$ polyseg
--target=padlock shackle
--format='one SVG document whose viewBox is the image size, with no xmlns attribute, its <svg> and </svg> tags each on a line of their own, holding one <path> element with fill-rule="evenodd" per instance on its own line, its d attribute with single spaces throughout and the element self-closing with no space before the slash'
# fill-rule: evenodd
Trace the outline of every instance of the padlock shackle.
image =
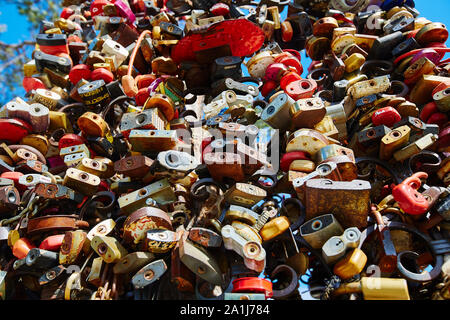
<svg viewBox="0 0 450 320">
<path fill-rule="evenodd" d="M 394 62 L 395 65 L 402 61 L 402 60 L 418 53 L 425 49 L 422 48 L 420 49 L 418 49 L 410 51 L 398 57 Z M 443 48 L 435 47 L 427 48 L 427 49 L 434 50 L 439 53 L 446 53 L 450 52 L 450 48 Z"/>
</svg>

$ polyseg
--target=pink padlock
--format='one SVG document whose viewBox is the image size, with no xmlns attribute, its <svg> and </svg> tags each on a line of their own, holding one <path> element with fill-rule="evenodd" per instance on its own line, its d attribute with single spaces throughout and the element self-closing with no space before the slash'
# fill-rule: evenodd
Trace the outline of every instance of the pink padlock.
<svg viewBox="0 0 450 320">
<path fill-rule="evenodd" d="M 273 63 L 266 68 L 265 79 L 267 81 L 272 80 L 278 82 L 281 78 L 288 70 L 287 66 L 282 63 Z"/>
<path fill-rule="evenodd" d="M 116 7 L 118 12 L 122 17 L 127 19 L 127 21 L 129 24 L 133 24 L 135 22 L 136 18 L 136 17 L 129 7 L 122 1 L 120 0 L 115 0 L 114 3 L 115 7 Z"/>
<path fill-rule="evenodd" d="M 415 63 L 417 61 L 423 57 L 425 57 L 431 61 L 435 64 L 438 64 L 441 59 L 441 55 L 434 50 L 432 49 L 423 49 L 414 56 L 410 63 L 411 64 Z"/>
</svg>

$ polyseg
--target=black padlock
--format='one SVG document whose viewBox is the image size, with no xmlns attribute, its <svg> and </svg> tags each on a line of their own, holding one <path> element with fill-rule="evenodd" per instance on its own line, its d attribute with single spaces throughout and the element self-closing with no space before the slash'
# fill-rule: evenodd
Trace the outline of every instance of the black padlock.
<svg viewBox="0 0 450 320">
<path fill-rule="evenodd" d="M 41 51 L 35 51 L 34 56 L 36 67 L 39 72 L 44 72 L 44 69 L 47 68 L 66 74 L 70 72 L 72 65 L 72 63 L 69 58 L 65 57 L 60 57 L 52 55 L 47 54 Z"/>
<path fill-rule="evenodd" d="M 371 59 L 389 60 L 392 56 L 392 50 L 400 43 L 405 39 L 402 32 L 399 31 L 382 37 L 377 38 L 374 42 L 371 48 L 369 55 Z"/>
</svg>

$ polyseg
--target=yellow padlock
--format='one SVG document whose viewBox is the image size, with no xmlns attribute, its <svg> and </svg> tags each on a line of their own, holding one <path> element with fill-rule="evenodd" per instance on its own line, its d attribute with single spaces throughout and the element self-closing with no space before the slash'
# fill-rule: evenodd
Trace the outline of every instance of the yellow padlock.
<svg viewBox="0 0 450 320">
<path fill-rule="evenodd" d="M 289 228 L 290 224 L 289 219 L 284 216 L 280 216 L 282 217 L 277 217 L 266 223 L 260 231 L 260 234 L 264 242 L 272 239 L 278 236 L 283 233 Z"/>
<path fill-rule="evenodd" d="M 348 253 L 344 258 L 337 262 L 334 267 L 333 272 L 343 280 L 349 279 L 356 275 L 361 273 L 367 262 L 367 257 L 363 251 L 359 248 L 355 248 L 355 249 Z"/>
</svg>

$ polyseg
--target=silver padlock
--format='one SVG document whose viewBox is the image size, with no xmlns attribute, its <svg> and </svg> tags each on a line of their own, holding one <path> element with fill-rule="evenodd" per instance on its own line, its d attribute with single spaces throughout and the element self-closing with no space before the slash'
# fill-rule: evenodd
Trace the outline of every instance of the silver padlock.
<svg viewBox="0 0 450 320">
<path fill-rule="evenodd" d="M 357 248 L 360 241 L 361 233 L 358 228 L 354 227 L 345 230 L 341 236 L 333 236 L 323 245 L 322 250 L 322 255 L 325 261 L 329 264 L 333 264 L 343 257 L 348 249 L 353 248 Z"/>
</svg>

